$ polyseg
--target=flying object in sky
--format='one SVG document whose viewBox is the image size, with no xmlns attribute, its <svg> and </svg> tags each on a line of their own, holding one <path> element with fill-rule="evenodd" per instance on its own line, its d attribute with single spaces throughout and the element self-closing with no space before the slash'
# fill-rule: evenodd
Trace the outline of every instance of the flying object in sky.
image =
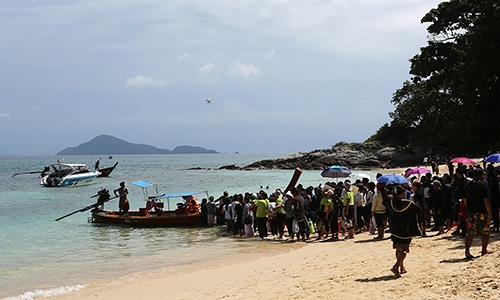
<svg viewBox="0 0 500 300">
<path fill-rule="evenodd" d="M 205 101 L 208 103 L 206 104 L 211 104 L 213 100 L 213 98 L 207 98 Z"/>
</svg>

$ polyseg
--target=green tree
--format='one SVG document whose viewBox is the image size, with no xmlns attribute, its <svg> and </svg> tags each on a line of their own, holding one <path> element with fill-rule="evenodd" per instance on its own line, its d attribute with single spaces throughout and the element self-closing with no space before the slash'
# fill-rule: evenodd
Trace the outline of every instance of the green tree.
<svg viewBox="0 0 500 300">
<path fill-rule="evenodd" d="M 392 102 L 396 109 L 389 114 L 392 119 L 390 127 L 402 128 L 406 133 L 404 143 L 411 143 L 429 147 L 445 147 L 456 153 L 482 153 L 488 149 L 500 149 L 500 72 L 500 2 L 496 0 L 452 0 L 440 3 L 437 8 L 431 10 L 422 18 L 421 23 L 430 23 L 427 29 L 429 34 L 427 46 L 420 48 L 421 52 L 410 59 L 411 64 L 410 73 L 412 78 L 393 94 Z M 383 136 L 383 132 L 376 133 Z"/>
</svg>

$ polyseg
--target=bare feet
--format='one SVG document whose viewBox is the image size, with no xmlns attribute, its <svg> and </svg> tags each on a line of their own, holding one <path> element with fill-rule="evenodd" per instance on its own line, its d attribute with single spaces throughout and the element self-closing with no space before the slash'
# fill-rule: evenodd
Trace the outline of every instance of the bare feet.
<svg viewBox="0 0 500 300">
<path fill-rule="evenodd" d="M 401 276 L 401 275 L 396 266 L 392 267 L 391 271 L 393 272 L 396 277 L 396 278 L 400 278 Z"/>
<path fill-rule="evenodd" d="M 482 252 L 482 255 L 485 255 L 494 253 L 494 251 L 490 250 L 485 251 L 487 252 Z"/>
</svg>

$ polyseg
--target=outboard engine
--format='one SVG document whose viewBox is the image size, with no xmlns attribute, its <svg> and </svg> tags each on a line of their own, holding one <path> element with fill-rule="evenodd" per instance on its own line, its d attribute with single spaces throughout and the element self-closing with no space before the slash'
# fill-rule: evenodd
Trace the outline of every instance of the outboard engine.
<svg viewBox="0 0 500 300">
<path fill-rule="evenodd" d="M 103 205 L 106 202 L 110 200 L 110 195 L 108 190 L 104 188 L 102 188 L 102 189 L 98 191 L 96 196 L 98 196 L 97 204 L 99 205 Z"/>
<path fill-rule="evenodd" d="M 45 166 L 42 172 L 41 173 L 41 177 L 43 177 L 47 175 L 50 170 L 50 167 L 49 166 Z"/>
</svg>

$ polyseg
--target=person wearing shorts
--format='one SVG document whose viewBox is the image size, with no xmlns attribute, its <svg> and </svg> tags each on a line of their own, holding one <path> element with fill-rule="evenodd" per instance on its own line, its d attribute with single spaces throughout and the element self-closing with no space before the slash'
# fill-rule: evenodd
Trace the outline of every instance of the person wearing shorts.
<svg viewBox="0 0 500 300">
<path fill-rule="evenodd" d="M 465 186 L 466 195 L 465 200 L 467 212 L 466 227 L 467 234 L 465 238 L 465 255 L 467 259 L 471 259 L 475 257 L 469 252 L 475 236 L 481 236 L 482 246 L 481 256 L 482 255 L 493 253 L 487 249 L 489 242 L 490 224 L 492 216 L 490 193 L 489 187 L 484 181 L 484 171 L 481 169 L 475 169 L 473 172 L 474 179 Z"/>
</svg>

